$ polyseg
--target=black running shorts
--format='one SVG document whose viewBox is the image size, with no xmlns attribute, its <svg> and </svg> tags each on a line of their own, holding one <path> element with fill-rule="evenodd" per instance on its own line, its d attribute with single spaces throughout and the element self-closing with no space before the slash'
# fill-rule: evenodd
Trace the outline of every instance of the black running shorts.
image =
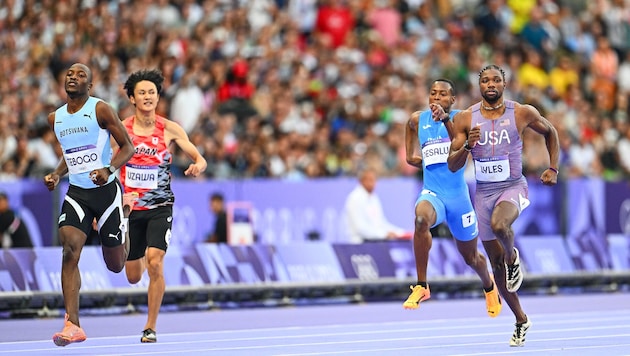
<svg viewBox="0 0 630 356">
<path fill-rule="evenodd" d="M 122 189 L 118 179 L 114 179 L 113 181 L 105 185 L 96 188 L 86 189 L 70 185 L 67 193 L 62 205 L 61 212 L 58 221 L 58 226 L 72 226 L 77 228 L 87 235 L 91 232 L 93 219 L 96 218 L 100 240 L 102 245 L 110 247 L 114 247 L 125 243 L 125 232 L 126 228 L 120 223 L 123 221 L 122 202 Z"/>
<path fill-rule="evenodd" d="M 130 248 L 128 260 L 135 260 L 143 257 L 147 247 L 153 247 L 161 250 L 166 251 L 171 238 L 172 224 L 172 205 L 158 207 L 148 210 L 134 210 L 129 217 L 129 228 Z"/>
</svg>

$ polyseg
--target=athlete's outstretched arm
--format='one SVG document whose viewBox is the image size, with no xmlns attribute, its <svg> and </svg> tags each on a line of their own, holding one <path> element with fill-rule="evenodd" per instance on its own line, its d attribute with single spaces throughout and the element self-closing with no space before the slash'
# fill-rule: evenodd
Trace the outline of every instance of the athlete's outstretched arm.
<svg viewBox="0 0 630 356">
<path fill-rule="evenodd" d="M 184 172 L 184 175 L 196 177 L 207 169 L 207 163 L 204 157 L 203 157 L 192 143 L 183 128 L 176 122 L 165 120 L 165 129 L 168 133 L 170 137 L 170 141 L 174 141 L 193 162 Z"/>
<path fill-rule="evenodd" d="M 465 110 L 456 114 L 453 119 L 453 135 L 451 139 L 450 153 L 447 162 L 450 171 L 455 172 L 463 167 L 468 159 L 469 151 L 464 147 L 468 138 L 468 133 L 470 129 L 470 125 L 472 114 L 470 110 Z"/>
<path fill-rule="evenodd" d="M 420 151 L 418 135 L 418 126 L 420 111 L 415 111 L 410 117 L 407 123 L 405 133 L 406 158 L 406 162 L 411 165 L 418 168 L 422 169 L 422 156 Z"/>
</svg>

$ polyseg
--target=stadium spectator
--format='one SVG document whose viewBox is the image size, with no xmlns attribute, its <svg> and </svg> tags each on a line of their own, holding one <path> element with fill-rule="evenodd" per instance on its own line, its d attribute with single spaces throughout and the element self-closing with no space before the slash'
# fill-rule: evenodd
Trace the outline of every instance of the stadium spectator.
<svg viewBox="0 0 630 356">
<path fill-rule="evenodd" d="M 97 93 L 118 109 L 123 118 L 133 113 L 121 88 L 124 77 L 141 68 L 158 68 L 165 74 L 164 93 L 157 112 L 175 119 L 190 133 L 197 132 L 196 142 L 211 166 L 205 175 L 235 178 L 252 169 L 239 167 L 250 162 L 268 167 L 270 178 L 356 176 L 359 161 L 367 152 L 391 156 L 391 150 L 381 150 L 402 132 L 390 113 L 402 112 L 406 118 L 412 111 L 426 109 L 414 107 L 428 85 L 427 78 L 452 77 L 459 93 L 458 106 L 465 107 L 480 99 L 476 90 L 477 71 L 488 63 L 500 63 L 509 79 L 509 97 L 530 100 L 549 117 L 557 114 L 577 140 L 584 131 L 580 125 L 591 110 L 602 118 L 628 121 L 626 65 L 624 34 L 619 29 L 630 26 L 630 5 L 622 1 L 583 2 L 520 0 L 429 1 L 407 0 L 367 2 L 356 0 L 309 0 L 234 2 L 210 0 L 98 1 L 70 0 L 58 3 L 44 1 L 32 8 L 23 1 L 10 2 L 0 10 L 0 162 L 1 177 L 22 178 L 24 174 L 42 178 L 38 169 L 18 173 L 14 163 L 6 162 L 16 148 L 19 137 L 28 137 L 30 147 L 42 138 L 28 128 L 45 124 L 42 106 L 53 108 L 64 102 L 63 75 L 70 64 L 84 61 L 93 68 Z M 556 95 L 548 96 L 518 83 L 530 81 L 518 70 L 534 50 L 517 39 L 524 38 L 545 55 L 537 70 L 548 75 Z M 288 126 L 295 131 L 294 119 L 280 126 L 289 116 L 274 105 L 289 105 L 288 111 L 299 112 L 304 102 L 309 102 L 316 122 L 299 135 L 284 133 Z M 245 84 L 246 98 L 230 106 L 220 100 L 220 88 L 234 82 L 232 68 L 236 68 Z M 608 39 L 610 51 L 618 56 L 618 72 L 608 70 L 608 56 L 595 55 L 597 39 Z M 554 71 L 569 59 L 575 72 L 579 74 L 578 82 L 559 82 Z M 384 33 L 381 21 L 372 21 L 376 11 L 386 11 L 393 21 L 400 16 L 400 33 L 393 26 Z M 387 163 L 385 176 L 414 174 L 399 155 L 397 164 Z M 237 147 L 239 142 L 249 141 L 261 156 L 248 159 Z M 270 142 L 286 134 L 283 142 L 293 154 L 278 155 Z M 250 117 L 259 117 L 259 130 L 252 135 L 246 128 Z M 316 169 L 313 156 L 326 157 L 327 169 Z M 235 121 L 228 116 L 242 108 Z M 172 174 L 183 176 L 176 168 Z M 321 132 L 329 133 L 322 141 Z"/>
<path fill-rule="evenodd" d="M 215 243 L 227 243 L 227 215 L 225 206 L 224 197 L 220 192 L 216 192 L 211 194 L 209 201 L 209 206 L 210 210 L 215 217 L 214 226 L 212 230 L 208 235 L 206 242 Z"/>
<path fill-rule="evenodd" d="M 325 47 L 332 48 L 337 48 L 344 42 L 346 37 L 355 27 L 355 17 L 348 5 L 344 1 L 336 0 L 323 0 L 318 9 L 317 14 L 315 28 L 315 35 L 319 36 Z"/>
<path fill-rule="evenodd" d="M 392 239 L 410 235 L 404 228 L 396 226 L 388 221 L 384 213 L 380 199 L 374 190 L 377 182 L 377 172 L 369 167 L 360 172 L 358 176 L 359 184 L 351 191 L 346 200 L 344 208 L 344 214 L 347 222 L 349 242 L 354 243 L 383 241 L 387 239 Z"/>
<path fill-rule="evenodd" d="M 16 248 L 23 247 L 33 247 L 33 245 L 30 234 L 26 225 L 22 221 L 19 216 L 10 206 L 8 198 L 5 192 L 0 192 L 0 242 L 3 247 L 12 247 Z M 5 242 L 3 238 L 4 234 L 8 236 L 8 241 Z"/>
</svg>

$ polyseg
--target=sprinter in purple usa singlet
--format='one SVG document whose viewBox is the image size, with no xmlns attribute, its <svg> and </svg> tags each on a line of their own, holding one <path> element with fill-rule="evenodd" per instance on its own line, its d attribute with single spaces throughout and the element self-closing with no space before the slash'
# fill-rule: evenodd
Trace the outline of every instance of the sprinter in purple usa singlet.
<svg viewBox="0 0 630 356">
<path fill-rule="evenodd" d="M 529 204 L 527 182 L 522 173 L 523 133 L 527 127 L 544 137 L 551 165 L 541 173 L 541 182 L 546 185 L 555 185 L 557 181 L 559 154 L 559 141 L 556 129 L 532 106 L 504 99 L 503 94 L 506 84 L 504 71 L 496 65 L 489 65 L 479 72 L 479 87 L 482 100 L 456 115 L 454 119 L 453 137 L 447 162 L 450 170 L 454 172 L 465 165 L 471 152 L 475 169 L 476 189 L 474 201 L 479 227 L 479 236 L 490 259 L 496 283 L 503 298 L 516 316 L 516 328 L 510 341 L 510 346 L 524 346 L 525 336 L 532 323 L 522 309 L 516 292 L 522 284 L 523 276 L 518 250 L 515 246 L 512 225 L 521 213 Z"/>
</svg>

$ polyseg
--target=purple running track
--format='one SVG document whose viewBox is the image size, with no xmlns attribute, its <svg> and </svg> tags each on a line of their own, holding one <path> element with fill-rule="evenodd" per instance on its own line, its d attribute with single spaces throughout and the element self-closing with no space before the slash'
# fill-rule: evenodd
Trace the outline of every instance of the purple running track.
<svg viewBox="0 0 630 356">
<path fill-rule="evenodd" d="M 487 317 L 483 298 L 439 300 L 435 297 L 423 303 L 418 310 L 403 310 L 401 302 L 323 305 L 291 307 L 250 308 L 181 312 L 162 312 L 158 320 L 158 344 L 142 344 L 138 341 L 146 319 L 146 314 L 132 314 L 101 316 L 81 316 L 81 323 L 88 337 L 88 341 L 63 347 L 55 347 L 50 336 L 62 327 L 62 318 L 38 319 L 0 319 L 0 355 L 179 355 L 196 353 L 203 355 L 417 355 L 426 351 L 433 355 L 488 355 L 521 353 L 552 355 L 630 355 L 630 293 L 619 293 L 542 296 L 526 296 L 521 298 L 522 306 L 533 322 L 524 347 L 511 348 L 508 343 L 514 328 L 514 317 L 506 305 L 498 318 Z"/>
</svg>

